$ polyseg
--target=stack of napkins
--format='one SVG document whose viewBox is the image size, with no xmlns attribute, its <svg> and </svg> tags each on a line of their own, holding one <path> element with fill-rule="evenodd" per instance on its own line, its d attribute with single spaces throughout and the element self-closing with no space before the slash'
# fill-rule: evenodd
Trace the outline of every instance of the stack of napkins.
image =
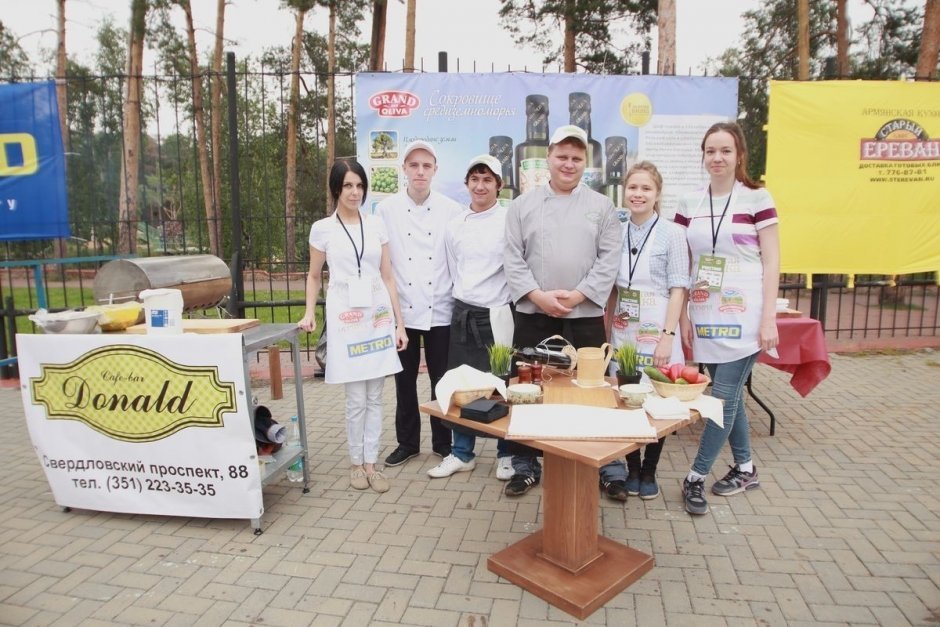
<svg viewBox="0 0 940 627">
<path fill-rule="evenodd" d="M 643 405 L 643 409 L 654 419 L 669 420 L 684 419 L 689 418 L 690 414 L 689 407 L 684 404 L 676 398 L 672 397 L 663 397 L 649 396 Z"/>
<path fill-rule="evenodd" d="M 721 400 L 712 396 L 702 394 L 697 398 L 684 404 L 691 408 L 696 410 L 705 418 L 710 420 L 719 427 L 723 429 L 723 405 Z"/>
</svg>

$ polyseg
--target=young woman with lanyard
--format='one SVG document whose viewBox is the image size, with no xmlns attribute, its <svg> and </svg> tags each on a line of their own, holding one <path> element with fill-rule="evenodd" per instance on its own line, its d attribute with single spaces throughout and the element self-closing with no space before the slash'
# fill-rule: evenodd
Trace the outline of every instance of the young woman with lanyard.
<svg viewBox="0 0 940 627">
<path fill-rule="evenodd" d="M 328 350 L 325 381 L 330 384 L 345 383 L 346 401 L 346 428 L 351 467 L 350 481 L 353 488 L 361 490 L 371 487 L 379 493 L 390 489 L 386 478 L 376 467 L 382 423 L 382 394 L 385 377 L 400 371 L 401 366 L 397 353 L 406 347 L 408 340 L 401 319 L 398 297 L 387 248 L 388 237 L 381 217 L 361 214 L 360 206 L 364 204 L 368 185 L 365 171 L 359 163 L 352 159 L 335 161 L 329 176 L 329 187 L 335 208 L 333 214 L 314 223 L 309 235 L 310 259 L 306 290 L 306 311 L 298 326 L 307 332 L 316 329 L 315 308 L 321 285 L 321 273 L 325 261 L 329 265 L 330 275 L 326 296 L 327 344 Z"/>
<path fill-rule="evenodd" d="M 626 225 L 619 273 L 608 303 L 608 329 L 611 343 L 615 348 L 630 342 L 637 346 L 640 364 L 660 366 L 672 363 L 685 363 L 681 344 L 675 337 L 682 308 L 685 303 L 689 264 L 688 248 L 683 229 L 670 221 L 661 219 L 659 211 L 663 179 L 656 166 L 646 160 L 631 167 L 624 177 L 624 203 L 630 211 L 630 220 Z M 641 499 L 651 499 L 659 496 L 659 488 L 655 478 L 658 462 L 665 438 L 644 447 L 643 460 L 639 449 L 627 455 L 626 469 L 622 460 L 615 460 L 600 468 L 600 485 L 609 499 L 626 500 L 628 495 L 639 495 Z"/>
<path fill-rule="evenodd" d="M 712 486 L 712 494 L 730 496 L 759 486 L 758 474 L 751 455 L 748 420 L 742 391 L 760 351 L 774 349 L 778 342 L 775 313 L 775 300 L 778 292 L 780 251 L 777 213 L 770 194 L 746 174 L 747 150 L 743 133 L 736 123 L 718 123 L 709 128 L 702 141 L 703 165 L 711 178 L 707 188 L 681 197 L 675 222 L 685 227 L 693 265 L 688 311 L 680 321 L 683 343 L 690 348 L 694 359 L 705 365 L 712 379 L 712 395 L 723 400 L 723 427 L 706 420 L 696 457 L 683 484 L 685 507 L 690 514 L 701 515 L 709 512 L 704 492 L 704 482 L 726 440 L 730 443 L 734 464 L 726 475 Z"/>
</svg>

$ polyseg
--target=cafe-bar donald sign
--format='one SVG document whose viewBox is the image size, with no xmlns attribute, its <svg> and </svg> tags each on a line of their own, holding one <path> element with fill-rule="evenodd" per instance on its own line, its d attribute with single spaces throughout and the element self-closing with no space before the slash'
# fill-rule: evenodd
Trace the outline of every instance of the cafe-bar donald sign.
<svg viewBox="0 0 940 627">
<path fill-rule="evenodd" d="M 30 436 L 58 505 L 105 511 L 228 518 L 258 518 L 263 512 L 260 477 L 244 381 L 240 335 L 200 336 L 17 335 L 23 400 Z"/>
</svg>

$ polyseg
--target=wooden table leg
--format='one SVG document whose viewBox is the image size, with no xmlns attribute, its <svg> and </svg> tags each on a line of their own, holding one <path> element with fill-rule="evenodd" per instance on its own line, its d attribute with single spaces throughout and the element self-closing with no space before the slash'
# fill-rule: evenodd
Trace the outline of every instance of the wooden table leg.
<svg viewBox="0 0 940 627">
<path fill-rule="evenodd" d="M 280 400 L 283 396 L 283 381 L 281 372 L 280 353 L 280 349 L 277 345 L 268 347 L 269 373 L 270 377 L 271 395 L 271 400 Z"/>
<path fill-rule="evenodd" d="M 586 617 L 653 568 L 654 560 L 651 556 L 598 535 L 598 472 L 596 468 L 546 452 L 543 480 L 544 528 L 488 558 L 489 570 L 520 586 L 581 620 Z"/>
</svg>

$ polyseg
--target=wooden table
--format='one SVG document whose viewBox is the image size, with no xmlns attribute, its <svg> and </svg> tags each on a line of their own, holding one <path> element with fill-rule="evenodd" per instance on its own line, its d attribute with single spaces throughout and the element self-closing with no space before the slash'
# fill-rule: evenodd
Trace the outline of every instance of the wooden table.
<svg viewBox="0 0 940 627">
<path fill-rule="evenodd" d="M 598 469 L 609 461 L 621 457 L 643 445 L 630 442 L 546 440 L 535 440 L 523 442 L 544 452 L 543 487 L 543 528 L 488 558 L 488 569 L 579 619 L 583 619 L 652 569 L 654 561 L 652 556 L 602 536 L 599 532 L 599 504 Z M 481 433 L 497 437 L 506 436 L 511 415 L 488 424 L 461 419 L 458 407 L 452 406 L 445 413 L 435 400 L 421 405 L 422 412 Z M 689 419 L 651 421 L 660 438 L 699 419 L 695 411 Z M 555 375 L 550 385 L 573 386 L 567 377 Z M 608 393 L 619 403 L 615 389 L 611 388 Z"/>
</svg>

